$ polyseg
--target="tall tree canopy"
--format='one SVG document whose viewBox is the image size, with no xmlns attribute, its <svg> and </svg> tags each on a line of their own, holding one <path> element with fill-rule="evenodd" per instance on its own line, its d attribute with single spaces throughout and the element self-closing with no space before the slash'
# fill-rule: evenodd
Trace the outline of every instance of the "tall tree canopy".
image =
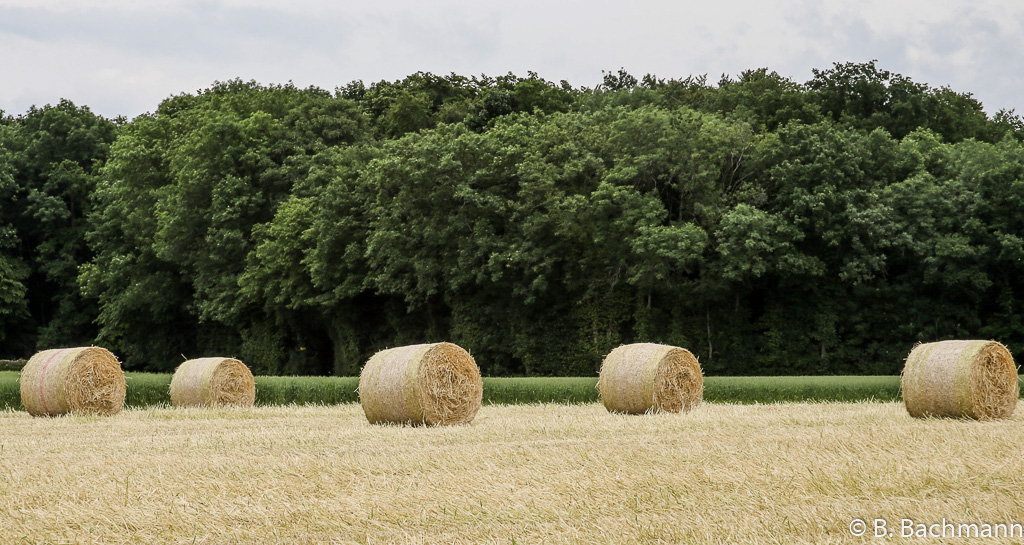
<svg viewBox="0 0 1024 545">
<path fill-rule="evenodd" d="M 0 121 L 0 356 L 24 356 L 41 347 L 98 342 L 116 351 L 130 369 L 169 371 L 184 357 L 216 353 L 240 356 L 259 373 L 354 374 L 376 349 L 403 344 L 450 340 L 472 349 L 485 374 L 592 375 L 606 352 L 623 342 L 650 341 L 684 345 L 699 355 L 706 372 L 723 374 L 895 373 L 914 342 L 979 335 L 1024 348 L 1024 309 L 1016 303 L 1024 285 L 1024 124 L 1013 111 L 988 116 L 972 95 L 921 84 L 868 63 L 835 64 L 802 85 L 763 68 L 709 84 L 705 76 L 668 80 L 613 71 L 593 90 L 546 81 L 535 74 L 469 77 L 418 73 L 395 82 L 352 82 L 331 92 L 232 80 L 165 100 L 155 111 L 132 120 L 107 120 L 67 101 Z"/>
</svg>

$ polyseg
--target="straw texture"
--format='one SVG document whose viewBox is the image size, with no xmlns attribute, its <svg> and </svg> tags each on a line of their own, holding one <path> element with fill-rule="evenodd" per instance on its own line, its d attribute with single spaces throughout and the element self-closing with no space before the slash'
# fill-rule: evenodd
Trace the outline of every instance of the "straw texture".
<svg viewBox="0 0 1024 545">
<path fill-rule="evenodd" d="M 602 402 L 609 411 L 633 414 L 652 412 L 672 412 L 689 411 L 701 402 L 703 394 L 703 376 L 697 359 L 687 350 L 678 347 L 649 343 L 638 343 L 617 347 L 608 354 L 602 364 L 598 386 Z"/>
<path fill-rule="evenodd" d="M 447 342 L 400 347 L 381 351 L 369 359 L 360 376 L 359 398 L 368 421 L 373 424 L 394 423 L 437 425 L 463 424 L 471 422 L 482 404 L 482 381 L 477 364 L 469 353 L 457 345 Z"/>
<path fill-rule="evenodd" d="M 911 416 L 957 417 L 984 420 L 1009 417 L 1014 412 L 1019 394 L 1018 375 L 1012 356 L 1003 345 L 995 341 L 973 340 L 953 340 L 918 345 L 908 354 L 901 380 L 901 388 L 906 408 Z"/>
<path fill-rule="evenodd" d="M 173 406 L 202 406 L 225 405 L 247 407 L 253 406 L 255 398 L 255 383 L 253 375 L 244 363 L 234 358 L 210 357 L 184 361 L 176 370 L 170 385 L 170 395 Z"/>
<path fill-rule="evenodd" d="M 52 416 L 70 413 L 76 413 L 108 416 L 120 412 L 124 404 L 126 389 L 125 379 L 119 361 L 107 349 L 96 347 L 79 347 L 47 350 L 35 354 L 23 368 L 20 377 L 20 390 L 22 403 L 28 412 L 34 416 Z"/>
</svg>

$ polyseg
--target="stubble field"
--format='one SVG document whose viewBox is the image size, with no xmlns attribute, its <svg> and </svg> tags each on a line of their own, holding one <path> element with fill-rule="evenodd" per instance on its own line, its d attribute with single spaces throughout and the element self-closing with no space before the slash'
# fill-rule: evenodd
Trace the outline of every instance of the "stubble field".
<svg viewBox="0 0 1024 545">
<path fill-rule="evenodd" d="M 261 407 L 253 409 L 132 409 L 110 418 L 83 417 L 33 418 L 22 412 L 0 411 L 0 543 L 736 543 L 933 542 L 937 540 L 899 537 L 903 517 L 919 523 L 1024 523 L 1024 417 L 997 422 L 911 419 L 899 403 L 858 403 L 735 405 L 705 403 L 689 414 L 614 416 L 598 404 L 485 406 L 470 426 L 441 428 L 368 425 L 358 405 Z M 871 538 L 875 518 L 886 518 L 894 536 Z M 869 524 L 866 537 L 852 537 L 849 523 L 859 517 Z M 989 540 L 943 539 L 943 543 L 977 543 Z"/>
</svg>

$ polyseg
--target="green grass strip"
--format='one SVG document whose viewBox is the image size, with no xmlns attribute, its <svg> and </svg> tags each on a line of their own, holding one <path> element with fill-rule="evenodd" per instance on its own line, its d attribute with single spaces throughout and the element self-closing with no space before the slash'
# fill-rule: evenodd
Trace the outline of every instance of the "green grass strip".
<svg viewBox="0 0 1024 545">
<path fill-rule="evenodd" d="M 878 402 L 901 401 L 900 376 L 790 376 L 786 377 L 705 377 L 704 400 L 708 402 L 749 404 L 758 403 L 830 401 L 841 402 L 878 401 Z"/>
<path fill-rule="evenodd" d="M 545 377 L 541 378 L 483 378 L 483 404 L 490 404 L 562 403 L 573 404 L 596 402 L 600 401 L 597 386 L 597 378 L 559 377 Z"/>
<path fill-rule="evenodd" d="M 750 404 L 755 403 L 826 401 L 854 402 L 859 401 L 901 401 L 899 376 L 796 376 L 792 377 L 705 377 L 704 398 L 705 402 Z M 597 378 L 484 378 L 484 404 L 510 404 L 551 402 L 560 403 L 584 403 L 600 401 L 596 386 Z"/>
<path fill-rule="evenodd" d="M 355 390 L 358 386 L 358 377 L 282 377 L 256 376 L 255 380 L 256 384 L 256 395 L 255 404 L 261 406 L 296 404 L 323 404 L 329 405 L 359 401 Z M 127 392 L 126 399 L 126 407 L 141 407 L 157 405 L 170 405 L 169 388 L 172 374 L 126 373 Z"/>
<path fill-rule="evenodd" d="M 256 405 L 315 404 L 333 405 L 337 404 L 358 402 L 357 390 L 359 382 L 359 377 L 280 377 L 258 376 L 254 378 L 256 383 Z"/>
<path fill-rule="evenodd" d="M 797 377 L 705 377 L 704 401 L 716 403 L 761 403 L 827 401 L 849 402 L 866 401 L 900 401 L 899 376 L 801 376 Z M 571 404 L 598 402 L 597 378 L 541 377 L 537 378 L 484 378 L 484 404 L 566 403 Z M 322 404 L 329 405 L 358 402 L 358 377 L 279 377 L 257 376 L 256 381 L 256 404 L 261 406 L 293 404 Z M 126 407 L 142 407 L 170 404 L 169 391 L 171 374 L 126 373 L 127 392 Z M 23 410 L 20 399 L 19 373 L 15 371 L 0 371 L 0 410 L 7 409 Z"/>
<path fill-rule="evenodd" d="M 24 410 L 20 396 L 19 371 L 0 371 L 0 410 L 10 409 L 19 410 Z"/>
</svg>

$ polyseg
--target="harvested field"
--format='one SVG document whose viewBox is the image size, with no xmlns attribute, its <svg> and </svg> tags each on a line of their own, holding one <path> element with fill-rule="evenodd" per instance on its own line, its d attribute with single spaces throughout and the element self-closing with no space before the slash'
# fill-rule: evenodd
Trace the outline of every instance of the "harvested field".
<svg viewBox="0 0 1024 545">
<path fill-rule="evenodd" d="M 936 542 L 898 537 L 899 520 L 1006 523 L 1024 517 L 1024 417 L 989 422 L 910 418 L 901 403 L 727 405 L 704 403 L 687 414 L 617 415 L 594 403 L 582 405 L 485 406 L 470 425 L 435 428 L 368 425 L 359 405 L 196 409 L 129 409 L 112 418 L 77 416 L 35 419 L 23 412 L 0 412 L 0 513 L 0 543 L 555 543 L 735 543 Z M 898 536 L 883 541 L 850 536 L 850 520 L 886 517 Z"/>
</svg>

